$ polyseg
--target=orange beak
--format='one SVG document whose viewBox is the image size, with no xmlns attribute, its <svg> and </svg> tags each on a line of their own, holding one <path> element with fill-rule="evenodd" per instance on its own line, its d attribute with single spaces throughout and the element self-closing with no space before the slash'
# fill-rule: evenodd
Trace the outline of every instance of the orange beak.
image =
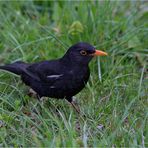
<svg viewBox="0 0 148 148">
<path fill-rule="evenodd" d="M 91 54 L 94 56 L 107 56 L 109 54 L 100 50 L 95 50 L 95 53 Z"/>
</svg>

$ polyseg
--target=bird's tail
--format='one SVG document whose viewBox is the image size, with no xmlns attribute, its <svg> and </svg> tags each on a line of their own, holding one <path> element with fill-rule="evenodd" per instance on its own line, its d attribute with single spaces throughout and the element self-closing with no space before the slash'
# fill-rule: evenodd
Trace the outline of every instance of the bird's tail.
<svg viewBox="0 0 148 148">
<path fill-rule="evenodd" d="M 21 75 L 26 67 L 28 66 L 28 64 L 20 61 L 10 64 L 4 65 L 5 66 L 0 66 L 0 70 L 1 69 L 14 73 L 18 75 Z"/>
</svg>

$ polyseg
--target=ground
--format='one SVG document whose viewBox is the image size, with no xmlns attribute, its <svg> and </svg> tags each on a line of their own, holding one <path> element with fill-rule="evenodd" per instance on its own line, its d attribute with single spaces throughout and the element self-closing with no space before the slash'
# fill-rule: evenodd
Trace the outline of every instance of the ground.
<svg viewBox="0 0 148 148">
<path fill-rule="evenodd" d="M 147 40 L 148 36 L 147 24 L 148 16 L 148 3 L 143 1 L 105 1 L 84 1 L 79 2 L 61 1 L 57 2 L 51 1 L 0 1 L 0 65 L 20 60 L 28 62 L 34 62 L 56 58 L 60 57 L 64 54 L 68 47 L 77 42 L 84 41 L 93 45 L 98 49 L 108 52 L 109 56 L 94 59 L 90 64 L 91 74 L 89 81 L 85 89 L 75 96 L 81 111 L 81 115 L 78 115 L 72 107 L 64 100 L 59 100 L 47 98 L 40 103 L 36 98 L 27 96 L 28 89 L 21 81 L 19 77 L 8 72 L 0 71 L 0 147 L 7 147 L 14 146 L 18 147 L 37 146 L 43 147 L 47 146 L 54 147 L 117 147 L 148 147 L 148 131 L 147 120 L 148 116 L 147 73 L 147 50 L 148 44 Z"/>
</svg>

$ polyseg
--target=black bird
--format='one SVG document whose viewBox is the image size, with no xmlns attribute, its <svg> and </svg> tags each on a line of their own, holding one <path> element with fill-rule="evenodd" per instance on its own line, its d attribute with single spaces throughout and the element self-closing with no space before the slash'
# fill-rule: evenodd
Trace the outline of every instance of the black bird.
<svg viewBox="0 0 148 148">
<path fill-rule="evenodd" d="M 65 98 L 67 100 L 73 105 L 72 101 L 73 96 L 80 92 L 85 86 L 89 78 L 90 73 L 89 68 L 89 63 L 94 56 L 105 56 L 108 54 L 102 51 L 98 50 L 97 50 L 91 45 L 87 43 L 83 42 L 79 42 L 69 48 L 63 57 L 55 60 L 45 61 L 40 62 L 31 64 L 25 63 L 21 61 L 16 62 L 8 65 L 0 66 L 0 69 L 6 70 L 21 76 L 22 81 L 27 85 L 33 89 L 37 94 L 38 98 L 45 97 L 49 97 L 54 98 L 61 99 Z"/>
</svg>

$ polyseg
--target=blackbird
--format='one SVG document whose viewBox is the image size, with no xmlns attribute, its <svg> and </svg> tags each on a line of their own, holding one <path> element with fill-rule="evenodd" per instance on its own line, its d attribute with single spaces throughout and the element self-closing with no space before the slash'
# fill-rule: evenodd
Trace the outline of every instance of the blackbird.
<svg viewBox="0 0 148 148">
<path fill-rule="evenodd" d="M 2 66 L 0 66 L 0 69 L 6 70 L 21 76 L 20 77 L 25 84 L 33 89 L 37 94 L 38 98 L 44 97 L 48 97 L 60 99 L 65 99 L 67 100 L 75 107 L 72 101 L 73 101 L 73 96 L 80 92 L 85 86 L 89 78 L 90 72 L 89 67 L 89 63 L 94 56 L 106 56 L 107 54 L 108 53 L 98 50 L 97 50 L 91 45 L 87 43 L 83 42 L 80 42 L 70 47 L 62 58 L 57 59 L 48 61 L 44 61 L 36 63 L 31 64 L 20 61 L 10 64 Z"/>
</svg>

